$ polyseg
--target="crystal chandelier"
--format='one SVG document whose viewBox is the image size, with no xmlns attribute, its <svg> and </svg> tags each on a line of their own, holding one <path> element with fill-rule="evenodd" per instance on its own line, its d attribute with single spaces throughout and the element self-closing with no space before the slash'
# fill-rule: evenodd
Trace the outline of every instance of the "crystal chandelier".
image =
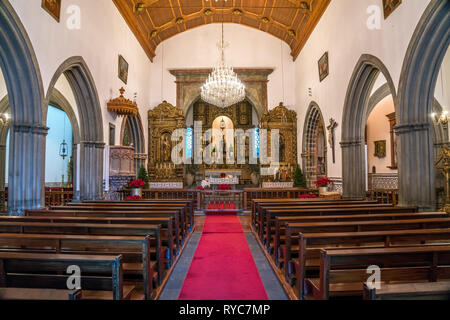
<svg viewBox="0 0 450 320">
<path fill-rule="evenodd" d="M 231 67 L 226 66 L 224 52 L 224 26 L 222 22 L 221 60 L 219 66 L 215 67 L 213 72 L 208 77 L 208 78 L 201 88 L 201 97 L 203 101 L 221 108 L 225 108 L 244 100 L 246 95 L 244 84 L 239 79 Z"/>
</svg>

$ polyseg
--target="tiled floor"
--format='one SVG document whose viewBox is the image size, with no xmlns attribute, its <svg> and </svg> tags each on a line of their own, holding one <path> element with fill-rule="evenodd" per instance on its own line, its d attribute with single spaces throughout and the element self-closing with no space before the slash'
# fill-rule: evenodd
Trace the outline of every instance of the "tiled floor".
<svg viewBox="0 0 450 320">
<path fill-rule="evenodd" d="M 201 232 L 203 229 L 205 218 L 204 216 L 195 216 L 195 231 L 187 245 L 164 289 L 160 297 L 160 300 L 175 300 L 178 298 L 195 252 L 201 237 Z M 256 264 L 260 276 L 263 282 L 265 289 L 270 300 L 289 300 L 285 293 L 275 275 L 265 256 L 257 242 L 254 236 L 250 231 L 250 216 L 239 216 L 248 244 Z"/>
</svg>

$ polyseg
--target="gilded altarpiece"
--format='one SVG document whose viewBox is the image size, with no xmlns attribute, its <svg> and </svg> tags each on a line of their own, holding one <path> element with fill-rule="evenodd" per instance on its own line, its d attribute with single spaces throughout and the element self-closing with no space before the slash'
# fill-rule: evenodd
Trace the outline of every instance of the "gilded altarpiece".
<svg viewBox="0 0 450 320">
<path fill-rule="evenodd" d="M 268 182 L 279 181 L 284 182 L 293 181 L 293 176 L 298 162 L 297 149 L 297 112 L 287 109 L 281 102 L 280 105 L 277 107 L 264 114 L 261 121 L 261 129 L 268 129 L 268 153 L 269 157 L 272 156 L 270 138 L 270 132 L 273 130 L 279 130 L 279 159 L 280 167 L 278 173 L 274 174 L 274 176 L 263 176 L 262 178 L 263 182 Z"/>
<path fill-rule="evenodd" d="M 174 130 L 185 128 L 184 123 L 184 118 L 182 110 L 164 101 L 159 105 L 148 112 L 149 138 L 149 156 L 148 167 L 149 177 L 151 181 L 166 182 L 174 182 L 183 181 L 183 165 L 175 165 L 171 159 L 171 153 L 172 149 L 178 142 L 171 142 L 171 137 Z"/>
<path fill-rule="evenodd" d="M 200 100 L 199 100 L 193 104 L 193 120 L 202 123 L 203 133 L 207 130 L 212 128 L 215 120 L 225 116 L 230 119 L 233 125 L 233 129 L 242 129 L 244 132 L 253 128 L 253 107 L 247 100 L 231 106 L 227 108 L 220 108 L 209 104 Z M 246 165 L 237 164 L 237 157 L 236 152 L 238 151 L 232 148 L 236 148 L 237 144 L 236 138 L 235 136 L 234 146 L 227 145 L 227 146 L 223 148 L 223 164 L 215 163 L 211 165 L 203 164 L 199 166 L 199 172 L 204 174 L 206 170 L 234 170 L 242 172 L 241 182 L 249 181 L 251 172 L 247 170 Z M 227 152 L 234 151 L 235 164 L 226 164 Z M 249 153 L 249 142 L 247 139 L 245 150 L 246 163 L 248 163 Z M 203 141 L 203 150 L 206 148 L 208 141 Z M 194 150 L 194 152 L 198 152 L 198 150 Z"/>
</svg>

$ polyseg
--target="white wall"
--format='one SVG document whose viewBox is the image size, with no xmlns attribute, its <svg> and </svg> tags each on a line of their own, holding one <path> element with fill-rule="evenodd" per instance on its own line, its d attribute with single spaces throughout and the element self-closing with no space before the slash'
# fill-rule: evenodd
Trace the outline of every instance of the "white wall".
<svg viewBox="0 0 450 320">
<path fill-rule="evenodd" d="M 280 40 L 264 32 L 238 24 L 224 24 L 225 40 L 229 45 L 225 52 L 226 63 L 232 67 L 253 68 L 274 68 L 275 70 L 269 78 L 268 89 L 268 106 L 270 110 L 275 107 L 284 100 L 285 105 L 292 108 L 295 106 L 294 81 L 294 65 L 289 46 Z M 165 100 L 174 105 L 176 104 L 176 90 L 175 77 L 169 73 L 168 69 L 201 68 L 212 68 L 219 62 L 220 53 L 217 46 L 220 40 L 221 24 L 209 24 L 179 34 L 165 41 L 157 47 L 154 62 L 151 67 L 151 104 L 152 109 Z M 284 70 L 284 95 L 283 90 L 283 68 Z M 161 89 L 161 82 L 163 82 L 163 93 Z M 163 69 L 163 77 L 160 75 Z"/>
<path fill-rule="evenodd" d="M 395 85 L 398 89 L 401 70 L 408 45 L 415 29 L 429 1 L 425 0 L 414 0 L 404 1 L 385 21 L 381 12 L 381 30 L 368 30 L 367 21 L 369 17 L 367 10 L 370 5 L 377 5 L 381 9 L 381 0 L 341 0 L 332 1 L 297 59 L 295 63 L 296 89 L 296 107 L 299 118 L 298 136 L 302 136 L 305 115 L 307 108 L 311 101 L 317 102 L 321 109 L 326 123 L 333 117 L 339 124 L 336 133 L 336 163 L 333 164 L 330 156 L 328 160 L 328 172 L 331 177 L 342 177 L 342 156 L 340 147 L 344 101 L 350 79 L 357 63 L 362 54 L 370 54 L 379 58 L 385 65 L 389 71 Z M 329 51 L 330 75 L 323 82 L 319 81 L 317 62 L 325 51 Z M 312 88 L 312 98 L 308 94 L 308 88 Z M 303 140 L 299 139 L 299 151 Z"/>
<path fill-rule="evenodd" d="M 119 95 L 119 89 L 123 86 L 126 90 L 125 96 L 133 100 L 133 94 L 137 92 L 137 101 L 143 121 L 147 118 L 145 114 L 149 105 L 149 83 L 150 61 L 111 0 L 82 0 L 62 1 L 61 22 L 57 23 L 48 13 L 41 8 L 41 1 L 17 0 L 10 0 L 25 27 L 35 51 L 41 72 L 45 92 L 47 93 L 49 84 L 57 68 L 68 58 L 74 56 L 82 56 L 90 69 L 96 85 L 102 110 L 103 118 L 104 139 L 107 143 L 109 134 L 108 121 L 116 124 L 116 140 L 118 144 L 122 118 L 116 118 L 106 110 L 106 103 Z M 80 7 L 81 19 L 81 30 L 70 30 L 66 23 L 70 16 L 66 11 L 71 4 Z M 128 86 L 124 84 L 118 77 L 118 54 L 123 55 L 129 64 Z M 66 93 L 66 98 L 71 102 Z M 147 127 L 144 122 L 143 127 Z"/>
<path fill-rule="evenodd" d="M 376 173 L 397 173 L 397 170 L 393 170 L 387 167 L 391 166 L 391 152 L 390 129 L 390 124 L 386 115 L 395 112 L 393 100 L 391 94 L 389 96 L 383 99 L 372 111 L 369 116 L 367 123 L 367 142 L 368 172 L 372 174 L 372 167 L 376 166 Z M 386 141 L 386 158 L 379 158 L 374 156 L 375 150 L 375 141 Z"/>
<path fill-rule="evenodd" d="M 437 79 L 435 91 L 435 97 L 443 108 L 448 111 L 450 111 L 450 50 L 447 50 L 447 52 L 442 63 L 440 72 Z"/>
<path fill-rule="evenodd" d="M 7 93 L 5 81 L 3 76 L 1 68 L 0 69 L 0 100 L 4 98 L 4 97 Z"/>
</svg>

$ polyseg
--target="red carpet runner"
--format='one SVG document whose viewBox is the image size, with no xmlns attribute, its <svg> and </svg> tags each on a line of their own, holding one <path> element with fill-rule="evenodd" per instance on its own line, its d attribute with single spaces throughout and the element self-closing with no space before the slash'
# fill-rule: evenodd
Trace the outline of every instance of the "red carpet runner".
<svg viewBox="0 0 450 320">
<path fill-rule="evenodd" d="M 250 251 L 248 244 L 237 216 L 207 216 L 205 223 L 204 230 L 178 299 L 183 300 L 269 300 Z"/>
</svg>

